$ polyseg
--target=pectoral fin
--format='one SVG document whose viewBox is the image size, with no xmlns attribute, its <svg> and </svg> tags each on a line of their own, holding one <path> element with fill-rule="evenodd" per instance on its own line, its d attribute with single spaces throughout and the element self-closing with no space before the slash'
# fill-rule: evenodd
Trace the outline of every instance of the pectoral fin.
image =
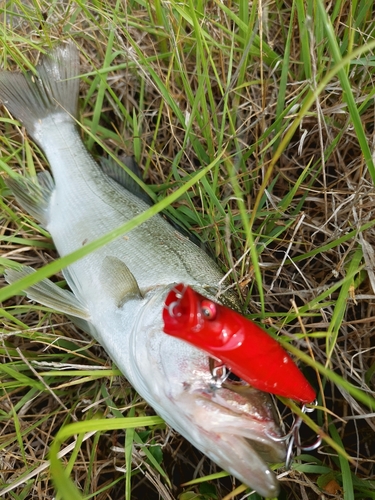
<svg viewBox="0 0 375 500">
<path fill-rule="evenodd" d="M 138 284 L 134 276 L 124 262 L 113 256 L 105 257 L 100 275 L 102 286 L 105 288 L 108 295 L 114 297 L 116 303 L 119 308 L 123 306 L 126 301 L 133 299 L 141 299 L 142 297 Z"/>
<path fill-rule="evenodd" d="M 27 297 L 45 306 L 68 315 L 86 320 L 90 318 L 88 311 L 82 303 L 78 300 L 74 294 L 66 290 L 60 288 L 49 279 L 44 279 L 39 282 L 31 286 L 25 290 Z M 32 268 L 25 265 L 21 270 L 8 269 L 4 274 L 5 278 L 8 283 L 13 283 L 20 279 L 37 272 Z"/>
</svg>

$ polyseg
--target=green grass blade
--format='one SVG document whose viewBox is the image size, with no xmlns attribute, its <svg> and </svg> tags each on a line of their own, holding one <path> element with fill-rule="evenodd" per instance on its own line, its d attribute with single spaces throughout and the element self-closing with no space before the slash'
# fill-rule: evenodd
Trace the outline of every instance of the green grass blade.
<svg viewBox="0 0 375 500">
<path fill-rule="evenodd" d="M 350 115 L 361 149 L 374 184 L 375 184 L 375 167 L 370 149 L 363 127 L 353 93 L 352 87 L 346 71 L 346 67 L 349 62 L 348 58 L 345 58 L 345 62 L 343 65 L 343 59 L 339 49 L 333 27 L 327 14 L 322 0 L 318 0 L 317 5 L 320 15 L 324 20 L 326 33 L 328 38 L 333 59 L 337 66 L 337 74 L 343 89 L 343 95 L 348 107 Z M 349 58 L 354 58 L 355 50 L 349 54 Z M 366 45 L 362 48 L 366 49 Z"/>
</svg>

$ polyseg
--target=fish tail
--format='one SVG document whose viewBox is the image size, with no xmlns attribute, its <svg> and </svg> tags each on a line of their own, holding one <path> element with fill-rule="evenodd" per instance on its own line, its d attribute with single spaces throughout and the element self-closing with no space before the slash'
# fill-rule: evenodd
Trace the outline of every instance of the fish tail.
<svg viewBox="0 0 375 500">
<path fill-rule="evenodd" d="M 41 140 L 41 122 L 52 115 L 59 115 L 58 121 L 73 121 L 77 113 L 77 109 L 79 86 L 79 54 L 73 43 L 60 44 L 43 57 L 42 61 L 36 66 L 36 73 L 27 72 L 23 73 L 13 73 L 5 71 L 0 71 L 0 100 L 13 116 L 20 120 L 34 140 L 40 144 Z"/>
</svg>

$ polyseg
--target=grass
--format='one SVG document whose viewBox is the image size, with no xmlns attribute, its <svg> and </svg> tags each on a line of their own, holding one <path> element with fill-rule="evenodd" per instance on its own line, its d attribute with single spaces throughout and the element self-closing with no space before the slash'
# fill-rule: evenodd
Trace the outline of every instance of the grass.
<svg viewBox="0 0 375 500">
<path fill-rule="evenodd" d="M 166 210 L 179 224 L 195 233 L 206 245 L 240 295 L 244 310 L 255 320 L 264 323 L 307 367 L 308 375 L 319 382 L 319 410 L 311 417 L 329 437 L 318 451 L 297 456 L 290 471 L 277 464 L 283 489 L 280 498 L 318 498 L 331 492 L 345 499 L 375 498 L 373 443 L 375 287 L 373 247 L 375 243 L 373 138 L 374 126 L 374 28 L 372 1 L 336 1 L 327 9 L 322 1 L 263 2 L 186 0 L 62 2 L 25 3 L 18 0 L 3 2 L 0 41 L 1 66 L 33 69 L 30 62 L 60 39 L 73 39 L 80 49 L 82 66 L 81 119 L 84 141 L 95 156 L 133 154 L 142 167 L 148 192 L 157 203 L 143 216 L 72 255 L 58 259 L 48 234 L 15 204 L 1 179 L 1 266 L 28 264 L 40 270 L 22 283 L 0 289 L 2 305 L 0 417 L 2 423 L 0 489 L 6 498 L 53 498 L 57 487 L 57 498 L 226 499 L 233 487 L 229 478 L 208 480 L 217 469 L 158 419 L 112 366 L 103 350 L 58 313 L 26 301 L 19 290 L 34 280 L 57 273 L 71 261 L 116 237 L 159 210 Z M 1 171 L 31 174 L 46 167 L 43 155 L 14 120 L 2 113 Z M 280 417 L 288 422 L 288 409 L 279 402 Z"/>
</svg>

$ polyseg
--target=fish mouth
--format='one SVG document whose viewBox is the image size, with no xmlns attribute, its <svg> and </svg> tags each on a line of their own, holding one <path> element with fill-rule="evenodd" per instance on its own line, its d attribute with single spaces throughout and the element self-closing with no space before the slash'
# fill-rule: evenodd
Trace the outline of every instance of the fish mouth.
<svg viewBox="0 0 375 500">
<path fill-rule="evenodd" d="M 244 416 L 253 422 L 254 426 L 254 435 L 249 433 L 246 439 L 260 456 L 267 462 L 272 463 L 280 461 L 284 461 L 286 454 L 285 443 L 279 440 L 282 436 L 279 426 L 276 423 L 276 412 L 271 397 L 267 394 L 259 391 L 243 381 L 238 381 L 227 380 L 222 385 L 223 390 L 225 397 L 225 402 L 221 401 L 222 406 L 227 407 L 233 412 L 238 412 L 238 414 Z M 238 435 L 245 435 L 242 430 Z M 218 394 L 215 399 L 223 397 Z"/>
<path fill-rule="evenodd" d="M 276 412 L 270 396 L 255 389 L 246 383 L 240 381 L 238 382 L 229 380 L 225 382 L 219 387 L 214 387 L 204 392 L 200 392 L 200 397 L 214 405 L 222 412 L 221 419 L 228 420 L 226 431 L 232 435 L 236 435 L 244 437 L 251 445 L 257 453 L 261 455 L 264 460 L 270 463 L 283 461 L 285 457 L 285 444 L 280 440 L 281 436 L 281 432 L 279 426 L 275 423 L 276 419 Z M 240 419 L 245 424 L 242 426 L 238 426 Z M 232 420 L 234 425 L 230 425 Z"/>
<path fill-rule="evenodd" d="M 192 385 L 186 385 L 183 395 L 178 404 L 183 404 L 185 412 L 189 417 L 189 426 L 179 430 L 186 437 L 199 449 L 225 470 L 265 497 L 276 497 L 279 491 L 279 484 L 274 473 L 269 469 L 268 463 L 277 463 L 285 461 L 286 453 L 285 443 L 279 439 L 281 435 L 279 427 L 275 422 L 275 416 L 274 407 L 270 396 L 255 389 L 247 384 L 229 380 L 219 387 L 209 386 L 196 388 Z"/>
</svg>

